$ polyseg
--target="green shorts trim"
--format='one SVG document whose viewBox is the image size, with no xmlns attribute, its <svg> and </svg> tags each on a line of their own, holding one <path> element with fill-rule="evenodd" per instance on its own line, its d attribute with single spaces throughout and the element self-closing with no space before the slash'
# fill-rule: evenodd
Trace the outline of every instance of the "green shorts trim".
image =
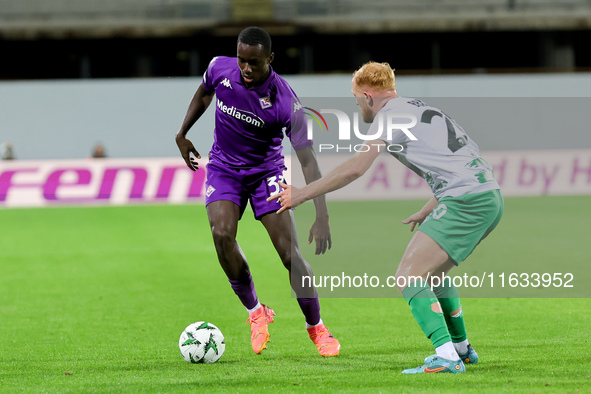
<svg viewBox="0 0 591 394">
<path fill-rule="evenodd" d="M 470 194 L 457 197 L 444 197 L 439 200 L 438 204 L 428 216 L 418 229 L 431 237 L 444 249 L 457 265 L 466 259 L 480 242 L 496 227 L 502 216 L 504 208 L 504 202 L 500 189 L 480 193 Z"/>
</svg>

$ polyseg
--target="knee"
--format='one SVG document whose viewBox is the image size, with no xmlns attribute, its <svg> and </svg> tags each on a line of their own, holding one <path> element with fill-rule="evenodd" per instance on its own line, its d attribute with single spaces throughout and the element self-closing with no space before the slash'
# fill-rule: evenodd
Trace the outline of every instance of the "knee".
<svg viewBox="0 0 591 394">
<path fill-rule="evenodd" d="M 211 227 L 212 236 L 216 249 L 224 249 L 228 247 L 232 247 L 235 241 L 235 238 L 233 233 L 229 227 L 221 225 L 217 225 Z"/>
<path fill-rule="evenodd" d="M 284 248 L 278 252 L 282 262 L 285 268 L 291 272 L 297 275 L 311 275 L 312 270 L 310 266 L 300 253 L 299 249 L 290 247 L 286 247 L 288 248 Z"/>
<path fill-rule="evenodd" d="M 293 277 L 300 278 L 307 277 L 305 278 L 310 278 L 314 275 L 313 270 L 309 263 L 305 260 L 301 254 L 294 252 L 291 262 L 290 267 L 290 272 Z"/>
<path fill-rule="evenodd" d="M 279 256 L 284 266 L 287 270 L 291 271 L 292 265 L 292 255 L 291 250 L 288 248 L 280 252 L 279 251 Z"/>
<path fill-rule="evenodd" d="M 286 269 L 291 270 L 292 262 L 292 258 L 293 254 L 291 240 L 290 238 L 282 238 L 275 241 L 274 243 L 276 251 L 279 257 Z M 297 250 L 296 253 L 297 255 Z"/>
</svg>

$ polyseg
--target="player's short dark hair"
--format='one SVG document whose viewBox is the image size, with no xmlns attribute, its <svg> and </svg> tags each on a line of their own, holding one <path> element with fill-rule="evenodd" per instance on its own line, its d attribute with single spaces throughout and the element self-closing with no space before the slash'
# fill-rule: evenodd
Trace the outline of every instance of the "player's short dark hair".
<svg viewBox="0 0 591 394">
<path fill-rule="evenodd" d="M 270 55 L 271 53 L 272 44 L 270 35 L 263 29 L 255 26 L 251 26 L 246 28 L 242 30 L 238 37 L 238 41 L 248 45 L 261 45 L 265 50 L 267 55 Z"/>
</svg>

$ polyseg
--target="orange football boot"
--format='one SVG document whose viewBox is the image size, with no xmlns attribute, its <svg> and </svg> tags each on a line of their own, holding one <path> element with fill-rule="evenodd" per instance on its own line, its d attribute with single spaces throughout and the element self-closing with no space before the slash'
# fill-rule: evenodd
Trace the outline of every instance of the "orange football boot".
<svg viewBox="0 0 591 394">
<path fill-rule="evenodd" d="M 261 308 L 258 309 L 250 314 L 246 322 L 247 324 L 250 323 L 251 331 L 251 341 L 253 350 L 256 354 L 260 354 L 265 349 L 270 337 L 268 329 L 269 324 L 274 321 L 273 317 L 275 313 L 272 309 L 261 303 Z"/>
<path fill-rule="evenodd" d="M 325 324 L 321 324 L 307 329 L 310 337 L 316 346 L 321 356 L 328 357 L 337 356 L 340 351 L 340 344 L 337 339 L 333 337 L 333 336 L 324 325 Z"/>
</svg>

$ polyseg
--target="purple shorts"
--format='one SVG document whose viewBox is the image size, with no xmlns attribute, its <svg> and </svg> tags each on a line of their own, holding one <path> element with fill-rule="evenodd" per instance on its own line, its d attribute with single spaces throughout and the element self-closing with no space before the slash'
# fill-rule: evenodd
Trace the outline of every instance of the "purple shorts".
<svg viewBox="0 0 591 394">
<path fill-rule="evenodd" d="M 281 207 L 278 199 L 267 203 L 266 198 L 283 190 L 277 182 L 285 182 L 283 174 L 285 167 L 282 165 L 275 168 L 248 168 L 250 169 L 231 168 L 217 162 L 210 161 L 207 165 L 206 196 L 206 205 L 215 201 L 226 200 L 231 201 L 240 207 L 240 215 L 241 217 L 249 200 L 255 216 L 257 220 L 268 213 L 277 211 Z"/>
</svg>

